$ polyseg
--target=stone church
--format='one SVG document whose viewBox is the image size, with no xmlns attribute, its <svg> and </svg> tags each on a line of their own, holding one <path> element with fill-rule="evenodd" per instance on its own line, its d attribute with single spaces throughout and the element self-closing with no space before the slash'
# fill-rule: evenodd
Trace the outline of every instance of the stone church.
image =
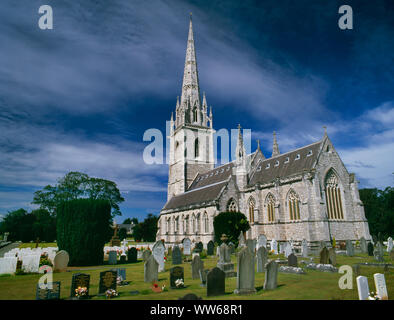
<svg viewBox="0 0 394 320">
<path fill-rule="evenodd" d="M 212 108 L 208 109 L 207 100 L 204 93 L 201 99 L 192 24 L 191 18 L 189 28 L 181 98 L 176 101 L 175 118 L 171 114 L 168 192 L 167 201 L 160 213 L 158 224 L 157 240 L 163 239 L 167 243 L 179 243 L 185 238 L 206 244 L 214 239 L 213 220 L 216 215 L 224 211 L 240 211 L 248 218 L 251 228 L 247 233 L 247 238 L 256 239 L 260 234 L 264 234 L 268 240 L 275 239 L 279 242 L 291 240 L 297 245 L 305 238 L 312 248 L 321 241 L 340 240 L 357 240 L 363 237 L 371 239 L 354 173 L 348 172 L 325 131 L 321 140 L 286 153 L 281 154 L 274 134 L 272 156 L 266 159 L 258 144 L 257 151 L 246 155 L 240 125 L 238 129 L 238 137 L 235 161 L 214 168 L 213 133 L 214 135 Z"/>
</svg>

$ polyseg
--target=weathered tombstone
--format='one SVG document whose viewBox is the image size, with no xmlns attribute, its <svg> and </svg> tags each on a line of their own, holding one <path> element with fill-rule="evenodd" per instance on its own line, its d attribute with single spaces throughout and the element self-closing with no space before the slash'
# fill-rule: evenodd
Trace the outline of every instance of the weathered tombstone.
<svg viewBox="0 0 394 320">
<path fill-rule="evenodd" d="M 263 246 L 260 246 L 258 250 L 257 251 L 257 272 L 259 272 L 260 273 L 265 271 L 265 266 L 268 260 L 268 253 L 267 249 Z"/>
<path fill-rule="evenodd" d="M 133 247 L 129 249 L 127 253 L 128 259 L 127 257 L 128 263 L 133 263 L 137 262 L 137 251 L 135 247 Z"/>
<path fill-rule="evenodd" d="M 220 269 L 217 267 L 215 267 L 209 271 L 207 275 L 207 296 L 215 296 L 224 295 L 225 293 L 225 280 L 226 276 L 224 272 Z"/>
<path fill-rule="evenodd" d="M 331 248 L 328 250 L 329 262 L 329 263 L 333 265 L 334 266 L 336 266 L 336 255 L 335 248 Z"/>
<path fill-rule="evenodd" d="M 65 271 L 67 268 L 69 261 L 69 254 L 64 250 L 57 252 L 53 262 L 53 267 L 54 271 Z"/>
<path fill-rule="evenodd" d="M 203 248 L 203 243 L 201 241 L 197 243 L 195 247 L 195 251 L 196 249 L 198 250 L 194 252 L 202 252 Z"/>
<path fill-rule="evenodd" d="M 368 300 L 369 294 L 369 288 L 368 281 L 367 277 L 363 276 L 358 276 L 356 279 L 358 292 L 359 300 Z"/>
<path fill-rule="evenodd" d="M 278 254 L 278 246 L 277 241 L 276 239 L 272 239 L 270 244 L 271 248 L 271 252 L 273 250 L 276 255 Z"/>
<path fill-rule="evenodd" d="M 372 242 L 368 242 L 368 247 L 367 245 L 368 252 L 368 256 L 373 256 L 374 248 L 374 244 L 373 246 Z"/>
<path fill-rule="evenodd" d="M 108 255 L 108 264 L 113 265 L 117 264 L 117 252 L 115 251 L 110 251 Z"/>
<path fill-rule="evenodd" d="M 366 239 L 363 237 L 361 237 L 360 240 L 360 248 L 362 252 L 362 253 L 366 253 L 368 252 L 367 243 Z"/>
<path fill-rule="evenodd" d="M 206 286 L 207 276 L 207 275 L 210 270 L 208 269 L 203 269 L 205 270 L 200 270 L 199 273 L 201 283 L 200 286 L 204 287 Z"/>
<path fill-rule="evenodd" d="M 325 247 L 327 247 L 327 245 L 325 241 L 320 241 L 319 246 L 320 250 L 321 250 Z"/>
<path fill-rule="evenodd" d="M 242 231 L 241 230 L 238 240 L 238 247 L 246 246 L 246 243 L 244 235 Z"/>
<path fill-rule="evenodd" d="M 383 253 L 383 247 L 380 241 L 378 241 L 375 249 L 373 253 L 375 260 L 379 262 L 384 262 Z"/>
<path fill-rule="evenodd" d="M 164 261 L 165 251 L 165 247 L 162 241 L 157 241 L 153 247 L 152 252 L 154 258 L 155 258 L 159 265 L 159 270 L 157 271 L 161 272 L 164 271 Z"/>
<path fill-rule="evenodd" d="M 176 283 L 175 285 L 176 280 L 181 279 L 184 281 L 184 268 L 180 266 L 177 266 L 170 269 L 170 286 L 172 289 L 176 288 Z"/>
<path fill-rule="evenodd" d="M 231 242 L 229 242 L 228 245 L 230 253 L 231 254 L 235 253 L 235 245 Z"/>
<path fill-rule="evenodd" d="M 59 300 L 60 298 L 60 291 L 61 283 L 62 282 L 58 281 L 57 282 L 53 282 L 42 285 L 46 288 L 41 288 L 42 284 L 37 284 L 36 291 L 36 300 Z"/>
<path fill-rule="evenodd" d="M 230 250 L 227 245 L 224 242 L 220 245 L 219 250 L 219 259 L 217 265 L 218 268 L 225 272 L 226 277 L 231 277 L 236 276 L 235 272 L 233 271 L 234 267 L 234 265 L 231 261 L 231 257 Z"/>
<path fill-rule="evenodd" d="M 99 289 L 99 294 L 105 294 L 106 291 L 110 289 L 116 290 L 117 286 L 117 271 L 112 270 L 108 270 L 106 271 L 100 272 Z"/>
<path fill-rule="evenodd" d="M 387 241 L 387 252 L 391 253 L 390 252 L 392 251 L 393 247 L 393 240 L 390 236 Z"/>
<path fill-rule="evenodd" d="M 153 255 L 150 255 L 147 259 L 144 265 L 144 282 L 147 282 L 158 281 L 158 269 L 159 265 L 155 258 L 154 259 Z"/>
<path fill-rule="evenodd" d="M 265 235 L 264 234 L 260 234 L 262 235 L 259 235 L 257 245 L 259 249 L 262 246 L 266 248 L 267 246 L 267 239 Z"/>
<path fill-rule="evenodd" d="M 350 257 L 354 256 L 354 248 L 353 244 L 351 240 L 346 240 L 346 252 L 347 256 L 351 256 Z"/>
<path fill-rule="evenodd" d="M 254 286 L 255 280 L 255 262 L 254 253 L 247 247 L 241 250 L 238 254 L 237 275 L 237 286 L 233 293 L 241 295 L 246 294 L 251 294 L 257 292 Z"/>
<path fill-rule="evenodd" d="M 199 255 L 198 255 L 194 257 L 191 264 L 192 274 L 192 279 L 198 279 L 199 277 L 199 271 L 204 269 L 204 263 L 201 259 Z"/>
<path fill-rule="evenodd" d="M 146 250 L 144 251 L 143 252 L 142 257 L 143 261 L 147 261 L 147 260 L 151 255 L 152 254 L 150 250 Z"/>
<path fill-rule="evenodd" d="M 76 295 L 76 289 L 80 288 L 79 287 L 88 289 L 87 290 L 86 297 L 90 296 L 89 295 L 90 281 L 90 274 L 76 273 L 72 275 L 71 288 L 70 297 L 75 297 Z"/>
<path fill-rule="evenodd" d="M 183 254 L 186 255 L 190 255 L 191 253 L 191 240 L 189 238 L 185 238 L 183 241 Z"/>
<path fill-rule="evenodd" d="M 378 273 L 374 274 L 374 280 L 377 294 L 380 298 L 382 300 L 388 300 L 388 296 L 386 284 L 384 274 L 383 274 Z"/>
<path fill-rule="evenodd" d="M 288 257 L 288 266 L 294 267 L 298 267 L 298 262 L 297 257 L 293 254 L 295 253 L 291 253 Z"/>
<path fill-rule="evenodd" d="M 172 264 L 175 265 L 182 264 L 182 254 L 180 249 L 178 245 L 175 245 L 172 251 Z"/>
<path fill-rule="evenodd" d="M 112 269 L 117 272 L 117 277 L 120 277 L 122 281 L 125 281 L 126 279 L 126 269 L 124 268 L 118 268 L 116 269 Z"/>
<path fill-rule="evenodd" d="M 208 242 L 207 247 L 207 255 L 211 256 L 212 255 L 214 254 L 214 243 L 212 240 Z"/>
<path fill-rule="evenodd" d="M 293 251 L 291 246 L 289 242 L 286 242 L 284 245 L 284 254 L 287 259 L 291 253 L 292 255 L 292 251 Z"/>
<path fill-rule="evenodd" d="M 254 253 L 255 248 L 255 244 L 254 240 L 250 239 L 247 239 L 246 241 L 246 245 L 249 250 L 253 253 Z"/>
<path fill-rule="evenodd" d="M 327 247 L 324 247 L 320 252 L 320 264 L 329 264 L 329 253 Z"/>
<path fill-rule="evenodd" d="M 308 243 L 306 239 L 304 239 L 302 240 L 301 249 L 301 253 L 302 257 L 307 258 L 309 254 L 308 249 Z"/>
<path fill-rule="evenodd" d="M 268 290 L 275 289 L 277 286 L 277 278 L 279 266 L 274 260 L 271 260 L 266 266 L 265 279 L 264 286 L 264 290 Z"/>
</svg>

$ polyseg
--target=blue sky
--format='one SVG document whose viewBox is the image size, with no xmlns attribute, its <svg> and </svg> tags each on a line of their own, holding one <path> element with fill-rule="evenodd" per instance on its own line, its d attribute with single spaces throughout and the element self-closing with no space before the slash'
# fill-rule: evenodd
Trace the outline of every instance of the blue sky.
<svg viewBox="0 0 394 320">
<path fill-rule="evenodd" d="M 117 183 L 126 200 L 121 206 L 123 216 L 117 219 L 120 223 L 127 217 L 142 218 L 148 213 L 158 214 L 166 199 L 167 165 L 145 165 L 141 157 L 146 144 L 142 138 L 146 129 L 156 128 L 165 133 L 165 122 L 175 108 L 176 96 L 180 96 L 188 29 L 189 12 L 193 12 L 193 23 L 201 90 L 206 92 L 208 104 L 213 107 L 215 129 L 234 129 L 239 124 L 252 130 L 252 150 L 256 147 L 255 139 L 260 139 L 263 152 L 270 157 L 272 144 L 272 131 L 276 130 L 281 153 L 318 140 L 323 136 L 322 126 L 327 125 L 328 134 L 350 172 L 355 172 L 361 187 L 385 187 L 393 184 L 394 156 L 394 26 L 392 1 L 209 1 L 147 1 L 129 0 L 97 1 L 3 0 L 0 16 L 0 214 L 22 207 L 30 209 L 34 191 L 48 184 L 55 184 L 57 179 L 70 171 L 81 171 L 93 176 L 109 179 Z M 54 11 L 54 30 L 38 29 L 38 8 L 43 4 L 50 4 Z M 338 29 L 338 7 L 343 4 L 352 5 L 354 17 L 354 30 Z"/>
</svg>

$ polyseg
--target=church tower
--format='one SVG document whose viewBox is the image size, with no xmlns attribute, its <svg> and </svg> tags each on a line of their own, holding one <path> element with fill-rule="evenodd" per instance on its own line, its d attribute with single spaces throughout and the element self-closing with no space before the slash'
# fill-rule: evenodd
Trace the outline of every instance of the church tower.
<svg viewBox="0 0 394 320">
<path fill-rule="evenodd" d="M 175 112 L 175 119 L 171 115 L 170 132 L 170 154 L 169 161 L 168 200 L 173 196 L 185 192 L 197 174 L 206 172 L 214 168 L 213 139 L 213 124 L 212 107 L 208 115 L 208 107 L 205 92 L 201 101 L 195 49 L 191 16 L 190 16 L 188 40 L 187 45 L 181 98 L 177 97 Z"/>
</svg>

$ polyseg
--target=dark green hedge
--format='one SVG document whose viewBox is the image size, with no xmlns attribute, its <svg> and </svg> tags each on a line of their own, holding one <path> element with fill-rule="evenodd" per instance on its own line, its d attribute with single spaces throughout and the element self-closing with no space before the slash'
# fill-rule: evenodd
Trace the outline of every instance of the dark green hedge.
<svg viewBox="0 0 394 320">
<path fill-rule="evenodd" d="M 228 242 L 231 242 L 237 246 L 238 246 L 238 239 L 241 231 L 243 232 L 247 231 L 250 227 L 249 223 L 246 217 L 243 213 L 239 212 L 222 212 L 214 218 L 213 226 L 214 224 L 215 241 L 219 244 L 223 243 L 220 239 L 222 234 L 226 234 L 228 238 Z"/>
<path fill-rule="evenodd" d="M 69 266 L 79 266 L 98 265 L 103 263 L 103 248 L 111 233 L 111 208 L 110 203 L 106 200 L 82 199 L 70 200 L 72 201 L 62 202 L 57 209 L 57 243 L 60 250 L 64 250 L 68 252 L 70 257 Z"/>
</svg>

